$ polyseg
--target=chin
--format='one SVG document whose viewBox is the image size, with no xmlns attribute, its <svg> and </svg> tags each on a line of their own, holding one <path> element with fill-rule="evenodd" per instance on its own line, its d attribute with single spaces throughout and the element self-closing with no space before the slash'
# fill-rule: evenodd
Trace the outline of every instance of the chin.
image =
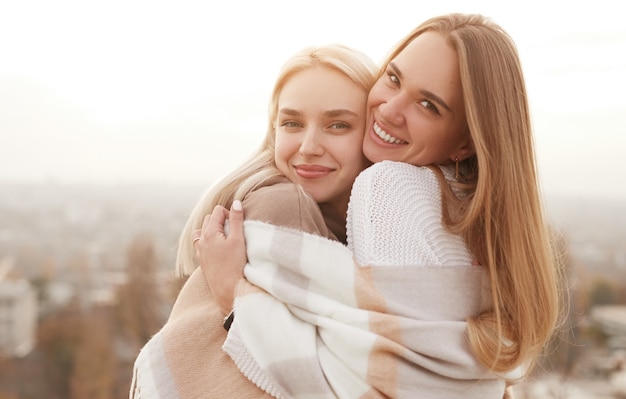
<svg viewBox="0 0 626 399">
<path fill-rule="evenodd" d="M 380 162 L 381 161 L 385 159 L 382 155 L 380 150 L 372 143 L 364 143 L 363 148 L 363 152 L 366 158 L 372 163 Z"/>
</svg>

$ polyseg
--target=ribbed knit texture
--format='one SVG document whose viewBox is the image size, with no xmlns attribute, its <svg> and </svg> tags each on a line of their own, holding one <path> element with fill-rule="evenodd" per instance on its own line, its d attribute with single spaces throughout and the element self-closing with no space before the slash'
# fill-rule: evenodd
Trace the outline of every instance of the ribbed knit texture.
<svg viewBox="0 0 626 399">
<path fill-rule="evenodd" d="M 373 165 L 360 174 L 353 185 L 348 212 L 347 221 L 348 246 L 354 254 L 357 263 L 364 265 L 418 265 L 441 266 L 471 266 L 473 257 L 462 238 L 449 232 L 442 223 L 441 189 L 438 178 L 431 169 L 393 161 L 383 161 Z M 453 179 L 451 170 L 442 167 L 444 174 L 448 180 Z"/>
</svg>

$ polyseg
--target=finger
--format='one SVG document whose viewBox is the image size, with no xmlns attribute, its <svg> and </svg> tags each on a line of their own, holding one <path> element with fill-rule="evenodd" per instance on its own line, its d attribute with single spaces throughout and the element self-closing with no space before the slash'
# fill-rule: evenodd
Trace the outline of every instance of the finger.
<svg viewBox="0 0 626 399">
<path fill-rule="evenodd" d="M 211 237 L 215 234 L 222 236 L 224 236 L 224 225 L 229 216 L 228 210 L 222 206 L 217 205 L 211 214 L 205 216 L 202 227 L 202 233 L 210 237 Z"/>
<path fill-rule="evenodd" d="M 235 200 L 232 205 L 229 214 L 229 237 L 234 237 L 243 239 L 243 228 L 244 214 L 241 201 Z"/>
</svg>

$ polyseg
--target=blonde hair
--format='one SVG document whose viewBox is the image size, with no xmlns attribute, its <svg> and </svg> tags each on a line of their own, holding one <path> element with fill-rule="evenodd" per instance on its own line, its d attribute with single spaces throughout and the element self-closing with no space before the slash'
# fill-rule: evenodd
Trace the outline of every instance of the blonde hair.
<svg viewBox="0 0 626 399">
<path fill-rule="evenodd" d="M 429 30 L 442 34 L 458 54 L 468 129 L 476 151 L 475 156 L 463 161 L 461 166 L 466 178 L 464 186 L 470 192 L 453 211 L 445 212 L 444 219 L 450 230 L 463 236 L 472 252 L 489 272 L 494 309 L 467 321 L 470 346 L 481 363 L 497 372 L 509 371 L 521 365 L 525 367 L 526 374 L 530 372 L 542 350 L 553 335 L 560 319 L 560 273 L 552 249 L 547 223 L 542 210 L 535 161 L 529 109 L 523 74 L 515 44 L 508 34 L 492 21 L 480 15 L 449 14 L 427 20 L 400 42 L 390 55 L 382 70 L 416 37 Z"/>
<path fill-rule="evenodd" d="M 229 208 L 235 199 L 242 199 L 249 193 L 269 179 L 282 175 L 275 165 L 274 157 L 275 147 L 275 122 L 277 117 L 279 96 L 284 86 L 294 74 L 315 67 L 326 67 L 338 71 L 350 79 L 367 93 L 375 80 L 375 72 L 377 68 L 371 59 L 361 52 L 342 45 L 326 45 L 328 46 L 308 47 L 298 52 L 283 64 L 273 89 L 269 106 L 269 116 L 266 136 L 258 149 L 241 165 L 212 186 L 205 192 L 190 214 L 179 239 L 176 263 L 177 275 L 190 275 L 196 267 L 194 250 L 192 240 L 192 231 L 201 228 L 205 216 L 211 212 L 216 205 L 221 205 Z"/>
</svg>

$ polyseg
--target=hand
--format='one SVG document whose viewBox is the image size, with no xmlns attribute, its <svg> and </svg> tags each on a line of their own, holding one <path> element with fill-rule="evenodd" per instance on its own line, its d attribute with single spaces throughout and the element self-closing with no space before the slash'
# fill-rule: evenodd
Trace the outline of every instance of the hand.
<svg viewBox="0 0 626 399">
<path fill-rule="evenodd" d="M 202 229 L 194 232 L 196 236 L 194 247 L 205 279 L 221 310 L 224 315 L 229 314 L 233 307 L 235 286 L 243 276 L 243 269 L 247 261 L 245 242 L 243 231 L 243 222 L 244 216 L 240 201 L 234 201 L 230 211 L 220 205 L 216 206 L 211 214 L 206 216 L 203 222 Z M 230 230 L 225 232 L 225 227 Z"/>
</svg>

